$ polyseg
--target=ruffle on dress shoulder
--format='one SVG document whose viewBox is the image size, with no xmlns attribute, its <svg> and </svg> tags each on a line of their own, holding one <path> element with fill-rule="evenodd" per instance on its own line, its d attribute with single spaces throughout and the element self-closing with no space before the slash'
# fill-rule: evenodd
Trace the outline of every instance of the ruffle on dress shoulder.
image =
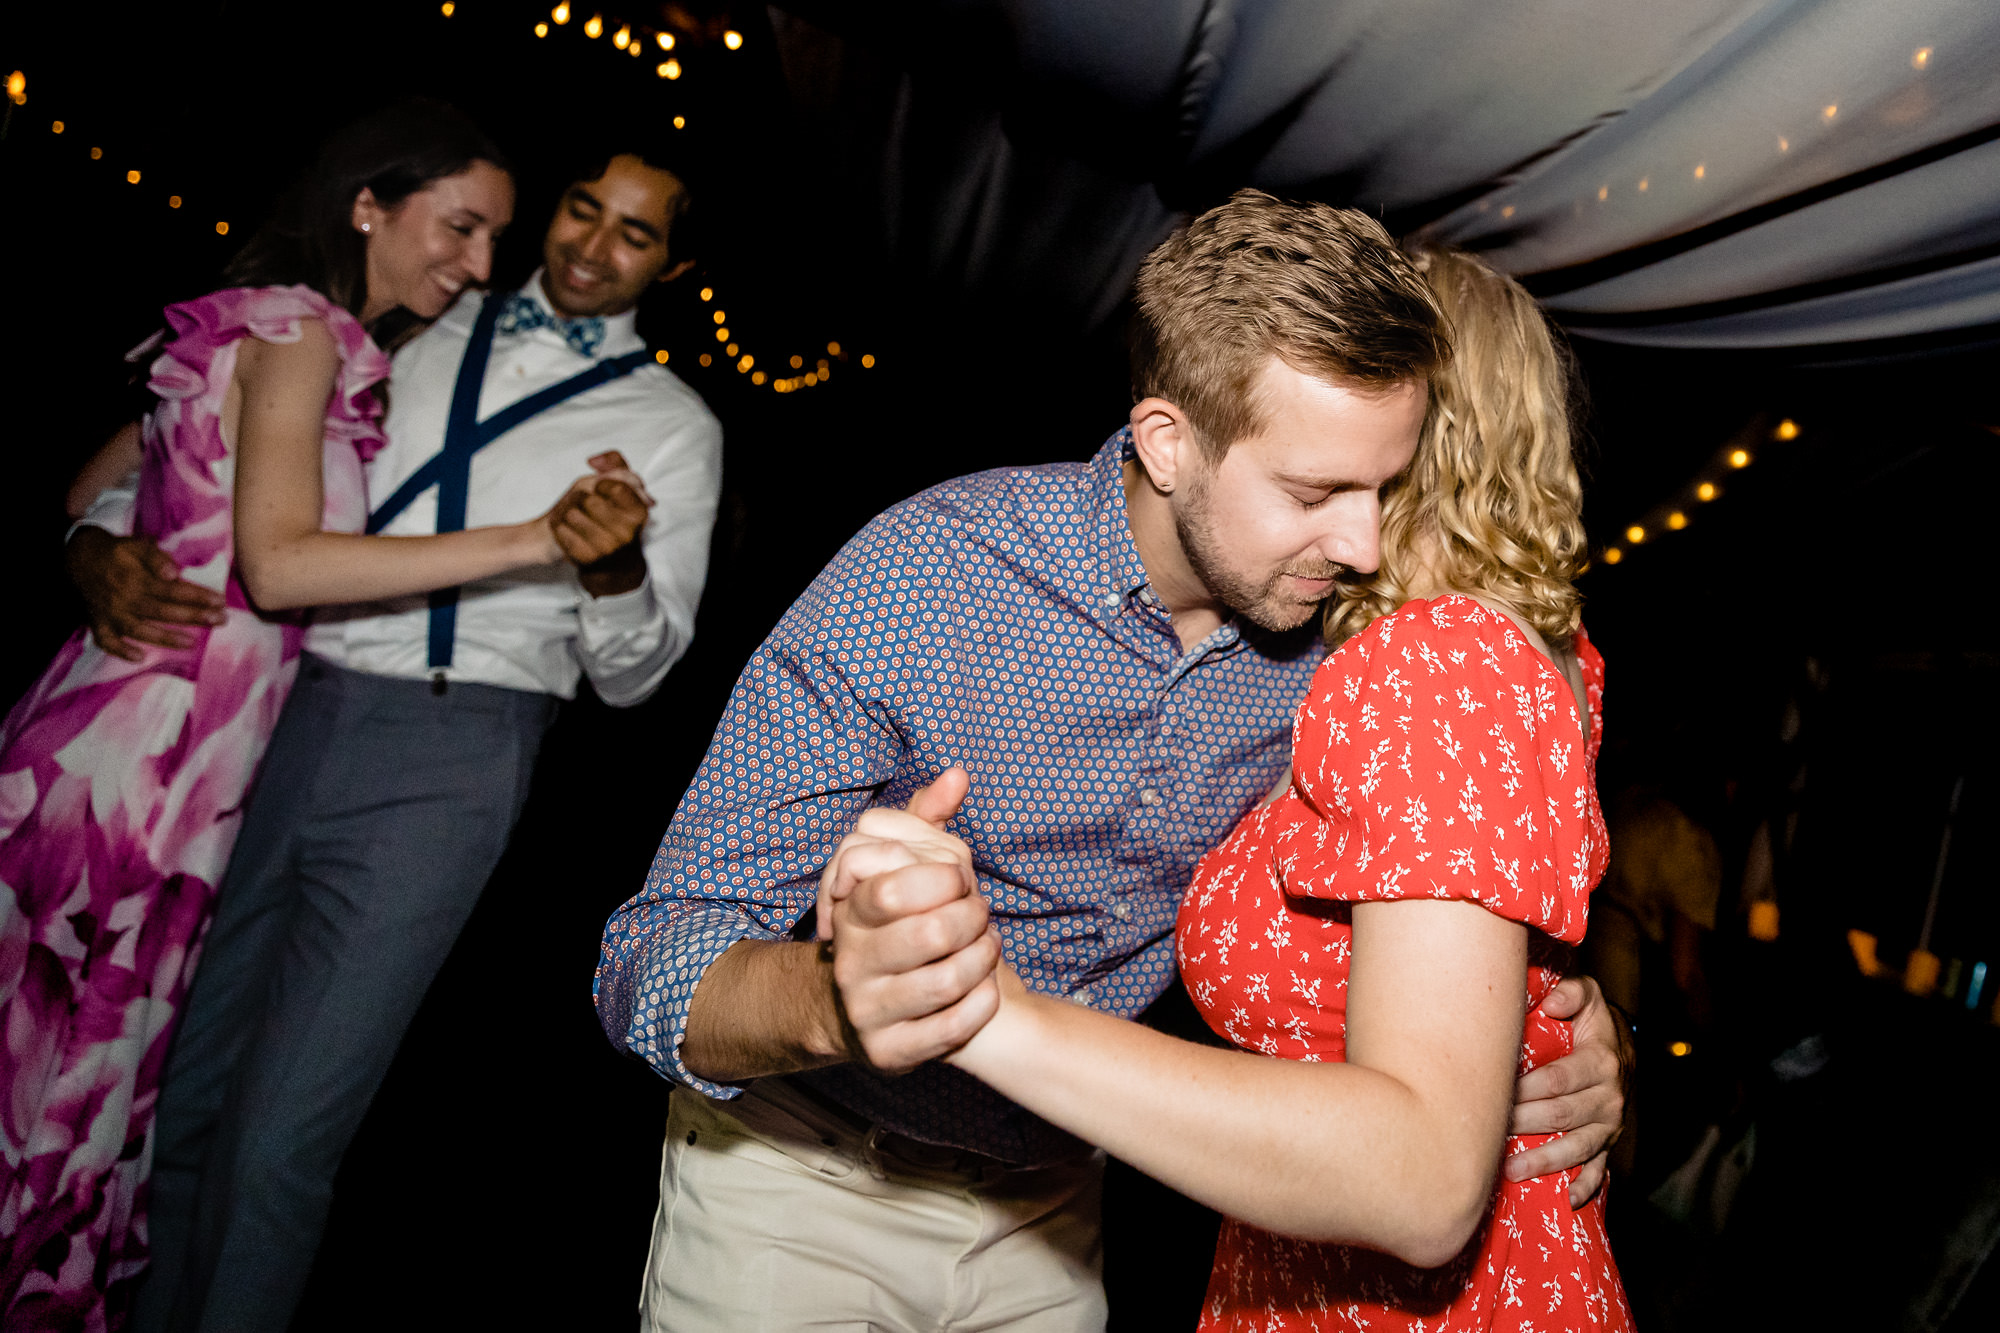
<svg viewBox="0 0 2000 1333">
<path fill-rule="evenodd" d="M 1607 845 L 1592 772 L 1594 746 L 1585 740 L 1569 685 L 1509 620 L 1466 597 L 1448 596 L 1409 604 L 1377 621 L 1324 663 L 1296 723 L 1294 799 L 1273 808 L 1287 825 L 1273 840 L 1276 867 L 1289 896 L 1352 902 L 1420 898 L 1471 901 L 1572 944 L 1583 936 L 1588 894 L 1603 872 Z M 1602 680 L 1602 659 L 1581 639 L 1596 681 Z"/>
<path fill-rule="evenodd" d="M 163 399 L 189 398 L 204 393 L 217 351 L 249 335 L 274 344 L 298 341 L 301 319 L 318 319 L 333 337 L 342 363 L 327 413 L 326 435 L 352 445 L 365 461 L 386 444 L 379 424 L 383 406 L 373 387 L 387 378 L 391 362 L 353 315 L 310 287 L 296 285 L 258 288 L 224 288 L 191 301 L 169 305 L 164 312 L 170 331 L 166 345 L 150 368 L 149 389 Z"/>
</svg>

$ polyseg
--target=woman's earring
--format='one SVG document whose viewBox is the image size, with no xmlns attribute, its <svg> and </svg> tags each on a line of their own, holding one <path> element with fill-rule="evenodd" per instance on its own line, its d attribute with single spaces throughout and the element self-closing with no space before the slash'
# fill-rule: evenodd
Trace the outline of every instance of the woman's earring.
<svg viewBox="0 0 2000 1333">
<path fill-rule="evenodd" d="M 361 224 L 360 230 L 365 234 L 370 232 L 371 228 L 371 224 L 365 222 Z"/>
</svg>

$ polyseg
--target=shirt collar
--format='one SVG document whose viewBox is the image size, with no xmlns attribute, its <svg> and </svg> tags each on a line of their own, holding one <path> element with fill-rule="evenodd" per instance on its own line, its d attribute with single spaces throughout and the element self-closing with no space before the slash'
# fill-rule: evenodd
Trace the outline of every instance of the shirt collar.
<svg viewBox="0 0 2000 1333">
<path fill-rule="evenodd" d="M 599 352 L 600 357 L 616 356 L 641 347 L 643 343 L 636 330 L 636 307 L 614 315 L 604 316 L 605 338 Z M 538 267 L 519 291 L 537 304 L 554 318 L 569 318 L 556 311 L 547 297 L 542 281 L 545 269 Z"/>
</svg>

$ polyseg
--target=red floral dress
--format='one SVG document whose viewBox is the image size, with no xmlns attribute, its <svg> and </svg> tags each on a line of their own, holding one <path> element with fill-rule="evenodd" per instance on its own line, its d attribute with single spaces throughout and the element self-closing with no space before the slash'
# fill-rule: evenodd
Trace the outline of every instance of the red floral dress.
<svg viewBox="0 0 2000 1333">
<path fill-rule="evenodd" d="M 1245 1050 L 1305 1061 L 1343 1061 L 1352 902 L 1419 897 L 1468 900 L 1531 927 L 1522 1074 L 1569 1052 L 1570 1029 L 1533 1009 L 1565 971 L 1570 947 L 1584 935 L 1588 894 L 1606 867 L 1606 835 L 1594 783 L 1604 663 L 1582 634 L 1575 645 L 1588 690 L 1592 726 L 1583 734 L 1569 683 L 1507 618 L 1459 595 L 1412 602 L 1376 622 L 1323 663 L 1295 726 L 1293 786 L 1278 800 L 1251 813 L 1199 867 L 1180 912 L 1177 939 L 1182 977 L 1211 1027 Z M 1603 1195 L 1572 1213 L 1566 1174 L 1499 1186 L 1491 1213 L 1457 1260 L 1427 1271 L 1369 1250 L 1288 1239 L 1229 1219 L 1223 1224 L 1201 1330 L 1426 1330 L 1629 1330 L 1633 1323 L 1605 1236 Z M 1535 1147 L 1546 1135 L 1509 1138 L 1508 1154 Z"/>
</svg>

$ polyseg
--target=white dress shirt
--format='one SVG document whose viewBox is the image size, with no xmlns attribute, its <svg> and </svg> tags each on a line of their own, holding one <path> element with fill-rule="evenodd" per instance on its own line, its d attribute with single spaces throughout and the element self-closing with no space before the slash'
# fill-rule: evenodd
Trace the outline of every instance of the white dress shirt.
<svg viewBox="0 0 2000 1333">
<path fill-rule="evenodd" d="M 580 673 L 589 675 L 598 694 L 612 705 L 635 705 L 653 692 L 690 643 L 720 487 L 722 430 L 699 396 L 663 365 L 651 363 L 539 413 L 486 446 L 472 458 L 466 527 L 520 522 L 546 512 L 602 451 L 619 450 L 656 502 L 641 537 L 648 573 L 639 589 L 595 599 L 582 589 L 574 567 L 564 562 L 465 585 L 458 601 L 454 654 L 445 678 L 574 698 Z M 469 295 L 395 355 L 389 389 L 388 444 L 367 466 L 370 505 L 377 506 L 441 448 L 460 363 L 483 300 L 505 297 Z M 393 678 L 428 679 L 428 599 L 422 595 L 380 603 L 316 609 L 306 639 L 307 650 L 349 669 Z M 643 348 L 632 311 L 608 318 L 598 358 L 584 357 L 548 327 L 494 336 L 477 413 L 480 420 L 609 358 Z M 437 489 L 430 487 L 383 529 L 390 536 L 434 533 Z M 108 489 L 84 521 L 127 533 L 130 491 Z M 547 309 L 539 272 L 521 290 Z"/>
</svg>

